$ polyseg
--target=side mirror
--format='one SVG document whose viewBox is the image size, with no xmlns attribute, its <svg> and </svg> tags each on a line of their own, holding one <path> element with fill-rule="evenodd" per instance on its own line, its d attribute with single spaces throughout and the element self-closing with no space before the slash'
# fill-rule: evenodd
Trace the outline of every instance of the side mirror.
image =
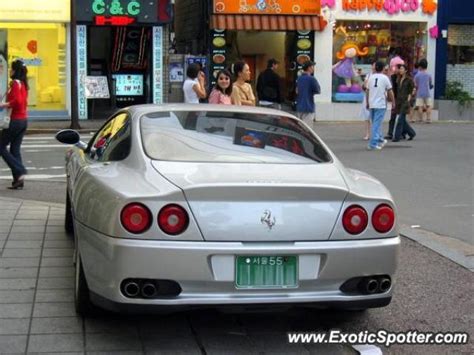
<svg viewBox="0 0 474 355">
<path fill-rule="evenodd" d="M 88 145 L 80 140 L 80 136 L 78 132 L 74 130 L 69 129 L 65 129 L 58 132 L 55 136 L 56 140 L 64 144 L 68 144 L 75 145 L 81 149 L 85 149 Z"/>
</svg>

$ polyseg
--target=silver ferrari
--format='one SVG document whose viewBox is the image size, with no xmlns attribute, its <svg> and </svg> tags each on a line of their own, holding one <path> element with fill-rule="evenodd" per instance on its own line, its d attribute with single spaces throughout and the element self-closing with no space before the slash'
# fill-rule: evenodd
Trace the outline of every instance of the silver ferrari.
<svg viewBox="0 0 474 355">
<path fill-rule="evenodd" d="M 77 312 L 85 313 L 97 306 L 117 311 L 145 307 L 149 309 L 206 306 L 297 305 L 359 309 L 387 306 L 391 301 L 399 244 L 395 203 L 389 191 L 376 179 L 362 172 L 345 168 L 318 136 L 304 123 L 290 114 L 275 110 L 217 105 L 169 105 L 134 106 L 117 112 L 99 129 L 88 143 L 82 142 L 77 131 L 63 130 L 55 136 L 60 142 L 75 145 L 66 154 L 67 185 L 65 226 L 75 237 L 75 301 Z"/>
</svg>

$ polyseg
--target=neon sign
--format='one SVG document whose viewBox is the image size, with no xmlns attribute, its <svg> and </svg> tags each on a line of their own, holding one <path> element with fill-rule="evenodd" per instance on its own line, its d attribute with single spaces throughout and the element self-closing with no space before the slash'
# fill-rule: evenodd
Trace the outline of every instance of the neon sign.
<svg viewBox="0 0 474 355">
<path fill-rule="evenodd" d="M 344 11 L 377 11 L 379 12 L 384 10 L 391 15 L 396 14 L 401 12 L 405 13 L 418 11 L 421 3 L 423 12 L 432 15 L 436 10 L 437 6 L 434 0 L 342 0 L 342 6 Z"/>
<path fill-rule="evenodd" d="M 91 6 L 93 13 L 97 15 L 101 15 L 108 14 L 114 16 L 123 16 L 121 15 L 137 16 L 141 13 L 141 5 L 138 1 L 134 0 L 129 1 L 123 0 L 94 0 Z"/>
</svg>

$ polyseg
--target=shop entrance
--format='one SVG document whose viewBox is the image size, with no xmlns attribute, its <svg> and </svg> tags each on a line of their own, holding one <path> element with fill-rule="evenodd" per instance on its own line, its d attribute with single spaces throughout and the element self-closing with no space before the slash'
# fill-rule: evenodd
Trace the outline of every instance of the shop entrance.
<svg viewBox="0 0 474 355">
<path fill-rule="evenodd" d="M 151 27 L 140 27 L 90 26 L 88 33 L 88 55 L 89 61 L 88 76 L 106 76 L 108 83 L 110 95 L 110 99 L 88 99 L 89 117 L 94 118 L 103 118 L 113 113 L 116 109 L 133 105 L 152 102 L 150 86 L 151 66 Z"/>
<path fill-rule="evenodd" d="M 295 84 L 303 61 L 310 60 L 313 56 L 312 48 L 313 42 L 309 37 L 313 35 L 308 31 L 304 31 L 304 36 L 308 38 L 304 44 L 308 47 L 304 55 L 300 55 L 298 47 L 301 32 L 291 31 L 227 31 L 226 36 L 226 42 L 231 44 L 231 48 L 228 52 L 226 62 L 229 66 L 240 59 L 244 60 L 250 67 L 251 73 L 251 84 L 255 91 L 258 76 L 267 68 L 267 63 L 269 59 L 273 58 L 280 62 L 277 73 L 280 77 L 280 85 L 284 100 L 283 109 L 290 109 L 291 104 L 295 98 Z"/>
</svg>

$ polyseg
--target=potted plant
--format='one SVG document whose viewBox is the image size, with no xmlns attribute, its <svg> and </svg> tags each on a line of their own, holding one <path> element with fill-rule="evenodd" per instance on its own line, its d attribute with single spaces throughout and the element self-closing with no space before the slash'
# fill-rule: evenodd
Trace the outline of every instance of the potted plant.
<svg viewBox="0 0 474 355">
<path fill-rule="evenodd" d="M 473 99 L 468 92 L 464 90 L 462 83 L 455 81 L 447 81 L 444 100 L 439 100 L 438 104 L 440 120 L 474 120 L 473 100 Z"/>
</svg>

